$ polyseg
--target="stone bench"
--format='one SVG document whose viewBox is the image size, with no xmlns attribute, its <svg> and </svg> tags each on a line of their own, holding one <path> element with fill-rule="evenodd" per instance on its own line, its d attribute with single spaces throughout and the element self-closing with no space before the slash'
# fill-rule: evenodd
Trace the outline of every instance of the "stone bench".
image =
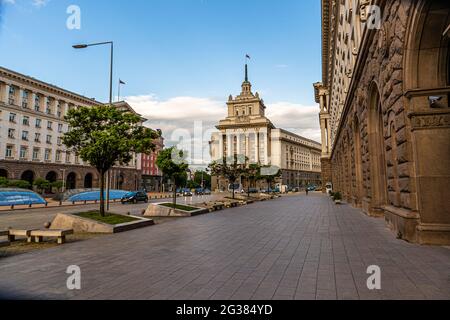
<svg viewBox="0 0 450 320">
<path fill-rule="evenodd" d="M 26 237 L 28 242 L 31 242 L 31 238 L 30 235 L 32 231 L 36 230 L 37 229 L 26 230 L 10 229 L 8 232 L 8 238 L 10 242 L 12 242 L 16 241 L 16 238 L 19 237 Z"/>
<path fill-rule="evenodd" d="M 57 238 L 57 243 L 60 244 L 64 244 L 66 241 L 66 236 L 68 235 L 72 235 L 75 231 L 72 229 L 57 230 L 57 229 L 53 230 L 49 229 L 47 230 L 37 230 L 31 231 L 30 235 L 29 242 L 32 242 L 34 239 L 34 242 L 39 243 L 43 242 L 43 238 L 45 237 L 50 238 Z"/>
<path fill-rule="evenodd" d="M 4 240 L 0 239 L 0 247 L 5 247 L 10 245 L 10 241 L 8 239 Z M 9 235 L 9 231 L 4 231 L 0 230 L 0 237 L 8 237 Z"/>
</svg>

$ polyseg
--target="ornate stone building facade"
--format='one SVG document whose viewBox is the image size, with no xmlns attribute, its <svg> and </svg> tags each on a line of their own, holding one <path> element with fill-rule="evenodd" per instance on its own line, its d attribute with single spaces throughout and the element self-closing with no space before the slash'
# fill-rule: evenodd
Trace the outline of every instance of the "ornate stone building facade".
<svg viewBox="0 0 450 320">
<path fill-rule="evenodd" d="M 321 107 L 320 116 L 323 140 L 328 144 L 322 151 L 322 162 L 329 162 L 335 191 L 340 191 L 348 202 L 363 209 L 369 215 L 385 217 L 388 224 L 399 238 L 424 244 L 450 244 L 450 209 L 447 189 L 450 182 L 450 111 L 449 104 L 450 82 L 450 2 L 442 0 L 376 1 L 322 0 L 323 82 L 314 84 L 316 99 Z"/>
<path fill-rule="evenodd" d="M 65 189 L 96 188 L 99 184 L 99 178 L 95 169 L 84 163 L 78 156 L 67 151 L 61 140 L 64 133 L 69 129 L 64 117 L 70 109 L 82 106 L 96 106 L 99 102 L 22 74 L 0 67 L 0 176 L 13 180 L 25 180 L 31 183 L 38 178 L 42 178 L 51 182 L 63 180 Z M 115 168 L 110 176 L 111 188 L 136 189 L 140 180 L 140 158 L 137 157 L 129 167 Z M 118 102 L 116 107 L 134 112 L 130 106 L 124 102 Z"/>
<path fill-rule="evenodd" d="M 278 183 L 292 187 L 298 187 L 311 184 L 320 185 L 321 181 L 320 155 L 321 149 L 321 144 L 282 129 L 277 129 L 265 115 L 266 107 L 258 92 L 253 93 L 251 84 L 248 79 L 247 64 L 245 70 L 245 80 L 242 85 L 241 94 L 235 97 L 230 96 L 227 103 L 228 113 L 226 119 L 220 121 L 217 127 L 219 132 L 213 134 L 211 142 L 211 155 L 213 160 L 217 160 L 234 155 L 243 155 L 248 158 L 250 163 L 258 163 L 265 166 L 270 165 L 281 169 L 282 176 Z M 217 189 L 219 183 L 213 178 L 213 189 Z M 226 182 L 220 184 L 223 189 Z"/>
</svg>

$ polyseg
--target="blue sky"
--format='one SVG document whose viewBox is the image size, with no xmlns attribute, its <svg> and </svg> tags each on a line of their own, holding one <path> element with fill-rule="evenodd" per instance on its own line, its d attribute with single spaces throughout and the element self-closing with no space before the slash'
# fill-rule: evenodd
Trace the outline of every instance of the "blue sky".
<svg viewBox="0 0 450 320">
<path fill-rule="evenodd" d="M 107 47 L 95 47 L 83 50 L 73 50 L 71 44 L 113 40 L 115 44 L 114 92 L 119 77 L 127 83 L 121 92 L 131 100 L 149 100 L 138 107 L 138 111 L 160 123 L 161 128 L 170 121 L 162 115 L 152 115 L 155 105 L 166 107 L 165 112 L 171 113 L 171 102 L 181 97 L 190 98 L 190 104 L 186 102 L 186 113 L 203 116 L 195 112 L 197 100 L 210 102 L 223 108 L 229 94 L 238 95 L 243 77 L 243 68 L 245 53 L 251 54 L 250 77 L 255 92 L 259 91 L 274 115 L 278 110 L 272 110 L 272 106 L 278 106 L 285 111 L 285 117 L 279 113 L 278 126 L 296 127 L 297 131 L 317 140 L 318 120 L 304 128 L 301 123 L 292 123 L 292 110 L 302 112 L 315 119 L 318 112 L 305 108 L 315 106 L 312 83 L 321 79 L 321 55 L 320 0 L 147 0 L 0 0 L 3 4 L 3 14 L 0 32 L 0 65 L 99 100 L 106 101 L 108 97 L 108 72 L 109 60 Z M 67 7 L 72 4 L 78 5 L 81 9 L 81 30 L 66 29 Z"/>
</svg>

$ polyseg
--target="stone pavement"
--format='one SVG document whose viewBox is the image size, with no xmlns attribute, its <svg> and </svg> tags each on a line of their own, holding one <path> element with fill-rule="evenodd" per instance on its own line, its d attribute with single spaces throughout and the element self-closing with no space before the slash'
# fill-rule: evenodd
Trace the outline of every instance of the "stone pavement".
<svg viewBox="0 0 450 320">
<path fill-rule="evenodd" d="M 419 246 L 398 240 L 385 226 L 383 219 L 370 218 L 347 205 L 336 206 L 325 196 L 318 194 L 307 196 L 287 197 L 201 216 L 179 220 L 131 232 L 97 238 L 0 260 L 0 296 L 21 298 L 50 299 L 450 299 L 450 248 Z M 82 271 L 82 291 L 68 291 L 66 287 L 68 265 L 79 265 Z M 369 265 L 379 265 L 382 273 L 382 290 L 369 291 L 366 285 L 367 277 L 366 270 Z"/>
</svg>

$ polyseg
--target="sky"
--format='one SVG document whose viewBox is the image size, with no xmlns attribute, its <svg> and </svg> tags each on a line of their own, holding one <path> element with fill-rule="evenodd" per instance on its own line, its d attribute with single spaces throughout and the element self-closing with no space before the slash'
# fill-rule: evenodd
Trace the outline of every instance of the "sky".
<svg viewBox="0 0 450 320">
<path fill-rule="evenodd" d="M 315 104 L 312 84 L 321 79 L 321 49 L 320 0 L 157 0 L 0 0 L 0 65 L 86 96 L 107 102 L 109 92 L 109 47 L 102 46 L 79 50 L 72 49 L 72 44 L 114 41 L 114 95 L 117 96 L 117 85 L 119 77 L 126 83 L 121 90 L 122 97 L 149 120 L 148 125 L 163 130 L 167 145 L 177 144 L 178 138 L 175 129 L 182 129 L 193 134 L 195 121 L 202 120 L 204 128 L 211 128 L 226 116 L 226 102 L 230 94 L 237 95 L 244 77 L 245 54 L 250 54 L 249 71 L 254 92 L 258 91 L 267 106 L 267 115 L 277 127 L 287 129 L 320 142 L 318 113 L 320 108 Z M 71 14 L 66 12 L 71 4 L 80 8 L 80 29 L 71 29 L 66 26 Z"/>
</svg>

